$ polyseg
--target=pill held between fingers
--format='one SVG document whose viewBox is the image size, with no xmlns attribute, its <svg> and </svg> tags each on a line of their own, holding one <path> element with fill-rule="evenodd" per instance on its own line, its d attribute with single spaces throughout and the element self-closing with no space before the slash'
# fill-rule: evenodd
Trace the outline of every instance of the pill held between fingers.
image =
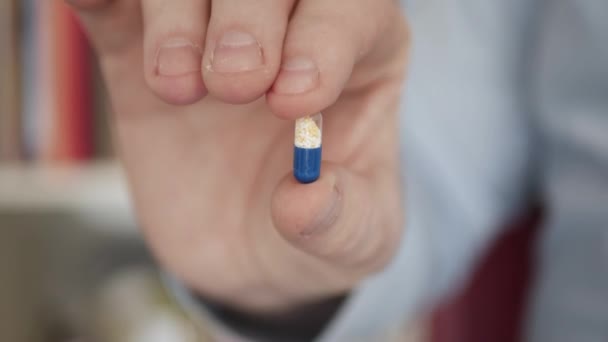
<svg viewBox="0 0 608 342">
<path fill-rule="evenodd" d="M 297 119 L 295 123 L 294 153 L 293 170 L 294 176 L 298 182 L 305 184 L 311 183 L 317 180 L 320 176 L 322 149 L 322 113 Z"/>
</svg>

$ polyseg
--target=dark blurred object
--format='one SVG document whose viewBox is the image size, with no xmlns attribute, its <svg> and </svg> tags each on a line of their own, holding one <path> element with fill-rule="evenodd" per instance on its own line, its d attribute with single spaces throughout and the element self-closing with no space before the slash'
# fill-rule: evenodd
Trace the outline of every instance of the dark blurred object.
<svg viewBox="0 0 608 342">
<path fill-rule="evenodd" d="M 21 156 L 20 140 L 21 124 L 19 104 L 20 75 L 18 26 L 19 27 L 19 0 L 2 0 L 0 3 L 0 160 L 18 160 Z"/>
<path fill-rule="evenodd" d="M 490 248 L 477 267 L 467 287 L 438 308 L 433 316 L 430 342 L 516 342 L 522 340 L 522 324 L 526 307 L 529 287 L 533 279 L 533 252 L 541 218 L 540 211 L 536 210 L 514 223 Z"/>
</svg>

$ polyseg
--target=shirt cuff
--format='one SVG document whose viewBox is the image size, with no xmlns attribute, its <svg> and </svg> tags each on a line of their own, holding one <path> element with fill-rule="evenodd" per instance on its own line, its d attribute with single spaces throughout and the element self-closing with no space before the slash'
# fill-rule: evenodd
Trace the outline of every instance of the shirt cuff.
<svg viewBox="0 0 608 342">
<path fill-rule="evenodd" d="M 185 287 L 169 275 L 165 275 L 165 281 L 166 286 L 179 304 L 186 309 L 195 322 L 203 323 L 208 333 L 212 334 L 217 341 L 252 341 L 275 342 L 305 342 L 314 341 L 325 329 L 331 322 L 347 296 L 338 296 L 299 306 L 293 310 L 272 314 L 263 314 L 257 315 L 243 312 L 210 300 L 204 299 Z"/>
<path fill-rule="evenodd" d="M 323 330 L 316 338 L 304 337 L 302 341 L 328 342 L 347 341 L 384 341 L 384 336 L 402 327 L 407 320 L 413 318 L 430 300 L 431 259 L 428 255 L 428 238 L 423 222 L 410 221 L 419 215 L 411 215 L 407 231 L 403 238 L 402 244 L 394 260 L 383 272 L 366 280 L 346 298 L 342 301 L 334 302 L 331 314 Z M 256 329 L 255 324 L 231 324 L 230 319 L 226 320 L 221 311 L 208 302 L 204 302 L 173 277 L 165 275 L 164 279 L 169 291 L 195 322 L 201 322 L 217 342 L 299 341 L 296 339 L 278 338 L 261 325 Z"/>
</svg>

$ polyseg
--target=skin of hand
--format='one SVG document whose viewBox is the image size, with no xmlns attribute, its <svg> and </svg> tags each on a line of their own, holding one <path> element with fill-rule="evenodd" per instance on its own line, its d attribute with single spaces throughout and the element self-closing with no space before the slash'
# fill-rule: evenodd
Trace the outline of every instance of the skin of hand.
<svg viewBox="0 0 608 342">
<path fill-rule="evenodd" d="M 179 0 L 68 0 L 79 16 L 96 51 L 114 110 L 112 126 L 117 149 L 126 171 L 137 214 L 145 238 L 161 264 L 192 289 L 207 297 L 250 313 L 277 312 L 347 292 L 388 264 L 399 245 L 403 222 L 398 145 L 398 107 L 405 70 L 409 40 L 408 30 L 397 3 L 392 0 Z M 294 119 L 321 111 L 324 115 L 323 161 L 321 179 L 311 184 L 297 184 L 292 174 Z"/>
</svg>

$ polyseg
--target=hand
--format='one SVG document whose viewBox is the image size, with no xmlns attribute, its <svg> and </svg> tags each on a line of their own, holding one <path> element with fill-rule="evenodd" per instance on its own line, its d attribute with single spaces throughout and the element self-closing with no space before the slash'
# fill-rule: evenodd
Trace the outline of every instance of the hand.
<svg viewBox="0 0 608 342">
<path fill-rule="evenodd" d="M 384 267 L 397 249 L 403 221 L 399 179 L 397 108 L 407 56 L 408 34 L 399 9 L 394 0 L 257 0 L 71 0 L 96 48 L 115 112 L 113 127 L 119 153 L 126 169 L 140 223 L 149 245 L 163 265 L 199 293 L 244 310 L 256 312 L 280 310 L 350 290 L 364 278 Z M 324 115 L 323 165 L 321 179 L 309 185 L 298 184 L 291 175 L 294 118 L 322 111 Z"/>
</svg>

